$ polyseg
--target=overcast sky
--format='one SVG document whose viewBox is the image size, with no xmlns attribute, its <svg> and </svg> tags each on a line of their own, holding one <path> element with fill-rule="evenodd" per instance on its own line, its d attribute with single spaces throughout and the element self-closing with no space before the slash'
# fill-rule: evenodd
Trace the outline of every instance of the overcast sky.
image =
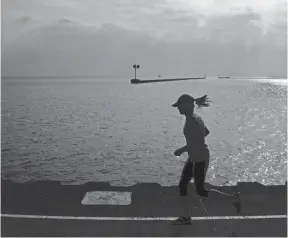
<svg viewBox="0 0 288 238">
<path fill-rule="evenodd" d="M 155 76 L 159 74 L 164 76 L 201 75 L 205 73 L 212 76 L 220 74 L 234 76 L 286 76 L 287 28 L 287 11 L 286 0 L 169 0 L 2 0 L 2 74 L 6 76 L 85 76 L 100 75 L 128 77 L 133 77 L 132 64 L 137 63 L 141 65 L 139 76 Z"/>
</svg>

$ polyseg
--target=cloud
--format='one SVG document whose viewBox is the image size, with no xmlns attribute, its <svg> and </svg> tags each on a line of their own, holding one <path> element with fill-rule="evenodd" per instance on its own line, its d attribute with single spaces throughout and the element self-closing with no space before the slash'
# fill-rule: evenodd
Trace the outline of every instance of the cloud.
<svg viewBox="0 0 288 238">
<path fill-rule="evenodd" d="M 105 75 L 130 78 L 131 74 L 131 66 L 136 62 L 142 66 L 140 76 L 154 76 L 159 74 L 168 76 L 203 75 L 215 75 L 219 73 L 238 76 L 257 76 L 286 74 L 286 69 L 284 64 L 283 51 L 268 45 L 252 43 L 249 47 L 241 41 L 234 40 L 224 44 L 221 39 L 217 39 L 213 36 L 204 40 L 200 40 L 181 42 L 177 41 L 171 42 L 156 39 L 140 31 L 130 30 L 122 28 L 110 23 L 104 24 L 100 27 L 88 27 L 78 22 L 74 23 L 71 19 L 62 18 L 44 27 L 34 29 L 24 36 L 21 41 L 16 43 L 2 54 L 2 73 L 6 76 L 79 76 Z"/>
<path fill-rule="evenodd" d="M 182 0 L 173 1 L 167 0 L 148 1 L 144 0 L 111 0 L 107 1 L 97 0 L 26 0 L 4 0 L 2 8 L 2 40 L 3 60 L 2 69 L 7 75 L 18 74 L 67 74 L 71 75 L 100 74 L 130 75 L 130 65 L 138 62 L 144 65 L 140 71 L 144 74 L 178 75 L 183 74 L 217 74 L 221 71 L 236 74 L 264 75 L 269 74 L 286 74 L 285 58 L 287 49 L 287 43 L 286 2 L 281 0 L 246 1 L 242 0 L 219 0 L 215 1 L 209 0 L 194 1 Z"/>
<path fill-rule="evenodd" d="M 178 11 L 183 10 L 192 14 L 196 12 L 200 16 L 213 19 L 218 16 L 220 17 L 242 15 L 246 15 L 252 12 L 256 14 L 260 17 L 259 21 L 262 23 L 260 25 L 263 31 L 269 31 L 273 24 L 287 21 L 287 0 L 251 0 L 247 1 L 243 0 L 216 0 L 218 1 L 210 0 L 195 1 L 179 0 L 177 1 L 167 0 L 167 4 L 173 9 Z"/>
<path fill-rule="evenodd" d="M 203 0 L 199 1 L 187 0 L 155 0 L 151 1 L 141 0 L 136 0 L 132 1 L 128 0 L 96 0 L 29 0 L 25 1 L 19 0 L 3 0 L 3 25 L 9 25 L 13 17 L 21 17 L 21 15 L 26 15 L 43 22 L 44 25 L 64 16 L 75 21 L 84 22 L 91 25 L 100 26 L 104 23 L 109 23 L 117 25 L 121 27 L 133 30 L 137 29 L 158 38 L 164 38 L 168 35 L 176 39 L 181 40 L 180 36 L 183 35 L 182 41 L 187 38 L 187 28 L 196 27 L 205 27 L 206 23 L 215 21 L 224 25 L 231 24 L 227 21 L 231 19 L 239 21 L 254 16 L 258 19 L 253 20 L 261 29 L 263 33 L 271 31 L 275 24 L 279 24 L 286 23 L 287 10 L 287 4 L 285 0 L 264 0 L 260 1 L 256 0 L 216 0 Z M 4 31 L 4 36 L 9 34 L 13 31 L 11 28 L 8 33 Z M 223 19 L 222 23 L 217 19 Z M 210 28 L 206 27 L 206 33 Z"/>
<path fill-rule="evenodd" d="M 59 25 L 60 24 L 73 24 L 73 25 L 77 23 L 78 22 L 74 21 L 71 19 L 64 17 L 58 20 Z"/>
<path fill-rule="evenodd" d="M 19 20 L 24 24 L 26 24 L 33 21 L 32 17 L 28 16 L 22 16 Z"/>
</svg>

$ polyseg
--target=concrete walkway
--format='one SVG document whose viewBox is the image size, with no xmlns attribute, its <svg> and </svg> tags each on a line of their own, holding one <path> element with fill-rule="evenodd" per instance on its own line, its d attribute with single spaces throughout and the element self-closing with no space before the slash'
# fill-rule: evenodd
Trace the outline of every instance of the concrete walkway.
<svg viewBox="0 0 288 238">
<path fill-rule="evenodd" d="M 108 236 L 226 236 L 278 236 L 287 237 L 287 186 L 263 186 L 257 183 L 239 183 L 234 187 L 223 187 L 217 188 L 207 184 L 206 188 L 215 188 L 223 192 L 231 193 L 236 191 L 240 191 L 241 209 L 239 214 L 229 199 L 216 196 L 203 202 L 208 212 L 207 216 L 191 184 L 188 191 L 191 198 L 191 205 L 190 210 L 194 220 L 192 225 L 186 225 L 176 226 L 171 224 L 171 219 L 187 213 L 180 207 L 178 187 L 162 187 L 157 184 L 140 184 L 129 187 L 113 187 L 106 183 L 89 183 L 77 186 L 62 185 L 58 182 L 44 181 L 26 184 L 15 184 L 9 181 L 2 181 L 2 213 L 1 226 L 2 236 Z M 113 191 L 131 193 L 130 202 L 119 202 L 126 205 L 82 205 L 86 194 L 93 191 Z M 274 215 L 282 215 L 280 218 Z M 23 215 L 14 217 L 12 215 Z M 29 217 L 24 215 L 34 215 Z"/>
</svg>

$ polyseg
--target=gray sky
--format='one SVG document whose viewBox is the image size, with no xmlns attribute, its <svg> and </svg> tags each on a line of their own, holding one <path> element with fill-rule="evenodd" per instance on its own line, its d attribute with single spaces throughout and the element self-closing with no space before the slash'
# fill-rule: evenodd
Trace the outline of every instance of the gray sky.
<svg viewBox="0 0 288 238">
<path fill-rule="evenodd" d="M 287 11 L 286 0 L 185 0 L 52 0 L 2 0 L 2 74 L 6 76 L 68 76 L 101 75 L 125 77 L 129 78 L 133 76 L 132 64 L 137 63 L 141 65 L 139 76 L 155 76 L 159 74 L 166 76 L 194 76 L 206 74 L 211 76 L 220 74 L 238 76 L 286 76 L 287 20 Z"/>
</svg>

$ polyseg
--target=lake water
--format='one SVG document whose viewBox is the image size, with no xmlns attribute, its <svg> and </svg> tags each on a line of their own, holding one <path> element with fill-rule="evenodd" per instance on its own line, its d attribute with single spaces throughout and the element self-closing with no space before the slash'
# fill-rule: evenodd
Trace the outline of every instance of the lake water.
<svg viewBox="0 0 288 238">
<path fill-rule="evenodd" d="M 287 80 L 265 80 L 233 79 L 184 81 L 134 85 L 130 84 L 129 79 L 98 80 L 88 79 L 2 79 L 2 138 L 1 142 L 2 170 L 2 177 L 18 182 L 42 180 L 56 180 L 68 184 L 80 184 L 89 181 L 107 181 L 114 185 L 126 186 L 141 182 L 157 182 L 163 185 L 174 185 L 178 183 L 179 176 L 187 155 L 182 155 L 179 160 L 173 155 L 173 151 L 186 143 L 182 132 L 185 120 L 171 104 L 184 92 L 196 97 L 208 94 L 213 102 L 209 108 L 195 110 L 202 117 L 211 133 L 206 140 L 211 152 L 210 166 L 207 176 L 207 182 L 217 185 L 233 185 L 239 182 L 255 181 L 265 184 L 284 184 L 287 179 Z"/>
</svg>

